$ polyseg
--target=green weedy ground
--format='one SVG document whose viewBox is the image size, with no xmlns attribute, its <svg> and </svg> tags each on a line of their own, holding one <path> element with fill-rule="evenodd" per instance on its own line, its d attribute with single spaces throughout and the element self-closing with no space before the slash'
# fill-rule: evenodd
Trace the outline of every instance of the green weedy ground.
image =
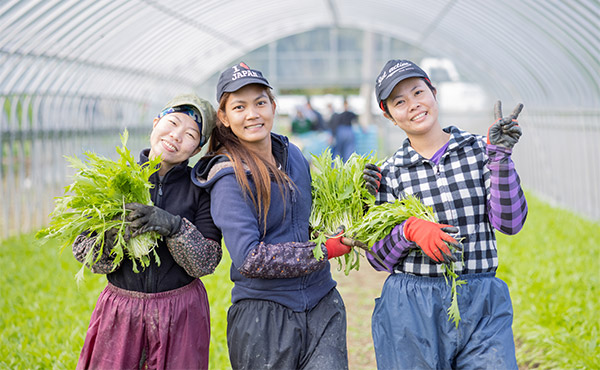
<svg viewBox="0 0 600 370">
<path fill-rule="evenodd" d="M 500 268 L 497 275 L 509 284 L 515 312 L 514 330 L 517 343 L 517 357 L 522 368 L 600 369 L 600 293 L 600 224 L 586 221 L 565 211 L 552 208 L 528 195 L 530 210 L 525 228 L 517 236 L 505 236 L 498 233 Z M 105 285 L 105 277 L 88 274 L 78 288 L 73 277 L 80 267 L 68 250 L 59 255 L 58 246 L 39 247 L 32 234 L 6 240 L 0 243 L 0 369 L 74 369 L 78 357 L 93 308 L 100 292 Z M 211 369 L 229 369 L 226 340 L 226 311 L 230 304 L 229 258 L 226 254 L 214 275 L 202 278 L 207 288 L 211 307 Z M 378 287 L 373 293 L 373 298 L 380 293 Z M 370 268 L 368 264 L 362 264 L 362 269 Z M 345 279 L 353 279 L 351 273 Z"/>
<path fill-rule="evenodd" d="M 81 349 L 92 312 L 99 295 L 106 284 L 105 275 L 93 275 L 86 270 L 85 278 L 78 287 L 75 280 L 75 275 L 81 266 L 73 257 L 69 249 L 60 254 L 58 245 L 48 244 L 42 248 L 32 234 L 16 237 L 0 242 L 0 369 L 74 369 Z M 214 275 L 202 278 L 208 292 L 211 309 L 211 327 L 210 369 L 227 369 L 229 365 L 226 340 L 226 311 L 230 304 L 230 292 L 232 285 L 229 279 L 229 258 L 225 250 L 225 256 Z"/>
<path fill-rule="evenodd" d="M 497 233 L 500 267 L 497 275 L 508 283 L 512 299 L 515 317 L 513 327 L 518 347 L 517 356 L 519 363 L 531 368 L 538 366 L 543 369 L 600 369 L 600 224 L 587 221 L 569 212 L 551 207 L 528 195 L 529 215 L 522 231 L 515 236 L 507 236 Z"/>
</svg>

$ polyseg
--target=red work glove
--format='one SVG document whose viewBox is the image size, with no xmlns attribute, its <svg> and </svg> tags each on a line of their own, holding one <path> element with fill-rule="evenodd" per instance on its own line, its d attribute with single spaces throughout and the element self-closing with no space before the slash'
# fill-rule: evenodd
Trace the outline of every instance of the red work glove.
<svg viewBox="0 0 600 370">
<path fill-rule="evenodd" d="M 419 248 L 430 258 L 437 263 L 444 263 L 455 262 L 456 258 L 452 254 L 445 242 L 447 242 L 460 250 L 459 243 L 452 237 L 447 234 L 448 232 L 453 233 L 459 232 L 457 228 L 450 225 L 440 224 L 413 217 L 411 217 L 405 221 L 403 230 L 405 238 L 416 243 Z"/>
<path fill-rule="evenodd" d="M 342 238 L 344 230 L 333 237 L 326 239 L 325 246 L 327 251 L 327 255 L 328 259 L 343 256 L 351 251 L 351 247 L 342 243 Z"/>
</svg>

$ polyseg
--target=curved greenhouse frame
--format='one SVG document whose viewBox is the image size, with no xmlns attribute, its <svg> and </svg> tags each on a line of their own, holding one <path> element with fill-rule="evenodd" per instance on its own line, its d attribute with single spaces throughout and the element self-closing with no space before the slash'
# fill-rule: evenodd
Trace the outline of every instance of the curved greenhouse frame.
<svg viewBox="0 0 600 370">
<path fill-rule="evenodd" d="M 476 2 L 455 0 L 395 1 L 284 0 L 268 1 L 115 0 L 8 0 L 0 3 L 0 122 L 1 141 L 0 160 L 2 209 L 0 216 L 0 238 L 40 227 L 52 207 L 52 197 L 60 194 L 69 172 L 55 163 L 64 163 L 62 156 L 89 150 L 110 154 L 118 143 L 115 137 L 124 127 L 139 134 L 141 144 L 153 114 L 175 93 L 194 90 L 214 102 L 214 74 L 265 45 L 270 59 L 279 62 L 269 70 L 274 81 L 295 73 L 276 46 L 278 40 L 318 29 L 353 29 L 389 40 L 398 40 L 418 51 L 418 55 L 451 59 L 465 81 L 477 82 L 489 97 L 502 100 L 507 107 L 521 101 L 526 105 L 520 120 L 525 136 L 514 154 L 524 186 L 548 200 L 600 221 L 600 174 L 598 141 L 600 136 L 600 4 L 597 0 L 559 1 L 511 0 L 499 2 Z M 342 87 L 351 76 L 340 67 L 344 64 L 356 64 L 362 84 L 371 84 L 383 60 L 402 57 L 382 48 L 373 60 L 368 52 L 358 58 L 348 59 L 342 42 L 330 67 L 342 71 L 337 77 Z M 491 119 L 491 105 L 487 116 L 477 112 L 451 117 L 461 123 L 476 115 L 485 121 Z M 304 75 L 307 84 L 319 84 L 309 75 Z M 358 47 L 367 48 L 364 39 Z"/>
</svg>

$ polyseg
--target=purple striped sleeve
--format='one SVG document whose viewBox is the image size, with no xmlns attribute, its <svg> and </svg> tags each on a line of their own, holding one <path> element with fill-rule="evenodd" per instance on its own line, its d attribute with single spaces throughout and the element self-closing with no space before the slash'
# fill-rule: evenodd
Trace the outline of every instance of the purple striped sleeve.
<svg viewBox="0 0 600 370">
<path fill-rule="evenodd" d="M 528 211 L 527 203 L 522 189 L 520 185 L 520 179 L 515 169 L 514 162 L 509 158 L 513 150 L 489 144 L 487 146 L 487 152 L 489 160 L 487 165 L 490 171 L 490 197 L 488 203 L 488 216 L 493 227 L 503 233 L 509 235 L 513 235 L 519 232 L 522 228 L 526 219 Z"/>
<path fill-rule="evenodd" d="M 404 222 L 395 226 L 390 233 L 385 238 L 374 243 L 371 249 L 371 251 L 379 257 L 383 261 L 385 265 L 383 265 L 374 258 L 371 254 L 367 254 L 367 258 L 369 262 L 376 270 L 392 272 L 395 265 L 408 254 L 411 248 L 414 248 L 414 243 L 406 240 L 403 236 L 403 226 Z"/>
</svg>

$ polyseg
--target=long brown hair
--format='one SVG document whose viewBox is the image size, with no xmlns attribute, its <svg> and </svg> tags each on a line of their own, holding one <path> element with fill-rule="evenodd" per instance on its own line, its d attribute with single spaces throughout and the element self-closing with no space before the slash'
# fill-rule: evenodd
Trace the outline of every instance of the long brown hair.
<svg viewBox="0 0 600 370">
<path fill-rule="evenodd" d="M 224 154 L 229 158 L 233 165 L 236 178 L 245 196 L 250 197 L 257 211 L 259 219 L 262 219 L 264 227 L 263 234 L 266 233 L 266 220 L 271 202 L 271 181 L 275 182 L 278 186 L 282 196 L 283 203 L 285 206 L 285 195 L 289 185 L 293 185 L 287 174 L 265 159 L 262 158 L 246 147 L 233 132 L 230 127 L 225 126 L 221 120 L 217 118 L 216 125 L 211 137 L 209 148 L 209 152 L 216 154 Z M 225 113 L 226 109 L 225 105 L 231 93 L 226 91 L 222 96 L 219 102 L 219 110 Z M 274 96 L 269 88 L 265 87 L 265 91 L 273 105 L 275 101 Z M 255 185 L 256 193 L 252 192 L 246 171 L 249 171 L 250 177 Z"/>
</svg>

